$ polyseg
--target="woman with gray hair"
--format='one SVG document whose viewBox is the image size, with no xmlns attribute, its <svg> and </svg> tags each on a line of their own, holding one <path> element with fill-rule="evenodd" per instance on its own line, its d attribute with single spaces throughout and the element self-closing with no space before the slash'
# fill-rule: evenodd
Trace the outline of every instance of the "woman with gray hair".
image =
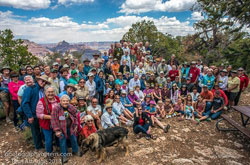
<svg viewBox="0 0 250 165">
<path fill-rule="evenodd" d="M 59 139 L 61 153 L 62 155 L 63 163 L 65 163 L 68 161 L 67 154 L 67 145 L 66 141 L 67 137 L 70 140 L 72 148 L 72 153 L 73 155 L 82 156 L 82 153 L 79 152 L 76 135 L 78 126 L 77 110 L 74 106 L 70 104 L 70 99 L 68 95 L 62 95 L 60 99 L 60 104 L 58 104 L 52 112 L 51 117 L 51 124 L 54 131 L 56 135 Z"/>
<path fill-rule="evenodd" d="M 37 117 L 39 120 L 39 124 L 41 128 L 45 138 L 45 147 L 46 151 L 48 154 L 48 159 L 52 159 L 53 158 L 51 154 L 53 150 L 53 131 L 51 125 L 51 113 L 53 112 L 60 101 L 58 96 L 55 95 L 55 90 L 53 86 L 46 86 L 45 89 L 45 96 L 39 100 L 36 109 L 36 113 Z"/>
<path fill-rule="evenodd" d="M 89 135 L 93 133 L 97 133 L 95 132 L 97 131 L 95 126 L 93 117 L 90 115 L 86 115 L 85 118 L 85 124 L 81 131 L 80 135 L 83 136 L 85 137 L 83 138 L 88 138 Z"/>
</svg>

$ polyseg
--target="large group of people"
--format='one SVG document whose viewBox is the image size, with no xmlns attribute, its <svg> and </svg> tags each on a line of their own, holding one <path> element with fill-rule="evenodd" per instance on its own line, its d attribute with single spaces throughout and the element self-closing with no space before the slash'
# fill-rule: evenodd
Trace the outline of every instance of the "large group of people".
<svg viewBox="0 0 250 165">
<path fill-rule="evenodd" d="M 13 71 L 7 66 L 2 67 L 0 79 L 1 84 L 0 91 L 0 98 L 3 104 L 7 123 L 13 123 L 17 131 L 30 127 L 34 143 L 35 149 L 40 150 L 45 143 L 45 148 L 49 159 L 54 158 L 49 154 L 53 152 L 54 139 L 63 157 L 63 161 L 67 162 L 67 148 L 71 146 L 73 155 L 81 156 L 78 141 L 80 137 L 86 138 L 91 134 L 98 130 L 121 125 L 128 127 L 132 126 L 137 139 L 144 136 L 148 139 L 155 139 L 157 135 L 153 135 L 151 130 L 158 125 L 166 134 L 171 125 L 163 125 L 162 120 L 166 118 L 168 124 L 168 118 L 177 117 L 177 121 L 188 120 L 193 121 L 190 123 L 198 124 L 202 121 L 208 121 L 216 119 L 225 111 L 230 111 L 231 106 L 238 104 L 242 92 L 247 88 L 249 80 L 243 68 L 233 70 L 231 65 L 227 66 L 222 65 L 218 66 L 210 65 L 202 62 L 201 60 L 181 63 L 176 58 L 174 54 L 167 60 L 153 53 L 148 42 L 144 44 L 141 42 L 133 44 L 129 42 L 121 42 L 111 46 L 109 50 L 102 54 L 94 54 L 91 60 L 86 58 L 82 63 L 77 59 L 70 59 L 66 57 L 63 59 L 57 58 L 54 62 L 52 66 L 42 64 L 34 66 L 26 66 L 18 71 Z M 9 118 L 11 105 L 14 110 L 13 117 L 13 121 Z"/>
</svg>

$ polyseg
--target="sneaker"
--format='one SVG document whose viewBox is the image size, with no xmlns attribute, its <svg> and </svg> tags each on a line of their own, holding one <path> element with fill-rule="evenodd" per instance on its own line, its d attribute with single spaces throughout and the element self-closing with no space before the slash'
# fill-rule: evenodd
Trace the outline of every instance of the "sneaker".
<svg viewBox="0 0 250 165">
<path fill-rule="evenodd" d="M 166 115 L 166 119 L 170 118 L 168 117 L 170 116 Z"/>
<path fill-rule="evenodd" d="M 186 116 L 185 118 L 187 121 L 188 117 L 188 116 Z"/>
<path fill-rule="evenodd" d="M 17 126 L 15 126 L 15 131 L 18 132 L 20 131 L 20 128 Z"/>
<path fill-rule="evenodd" d="M 170 127 L 169 123 L 168 125 L 164 127 L 164 132 L 167 133 L 170 128 Z"/>
<path fill-rule="evenodd" d="M 173 116 L 169 115 L 168 114 L 168 118 L 171 118 Z"/>
<path fill-rule="evenodd" d="M 191 120 L 191 116 L 190 117 L 189 115 L 188 120 Z"/>
<path fill-rule="evenodd" d="M 200 121 L 199 119 L 195 119 L 198 123 L 199 125 Z"/>
<path fill-rule="evenodd" d="M 209 116 L 206 120 L 206 121 L 211 122 L 211 118 Z"/>
<path fill-rule="evenodd" d="M 171 116 L 175 117 L 176 115 L 176 113 L 175 113 Z"/>
<path fill-rule="evenodd" d="M 146 137 L 146 140 L 150 140 L 151 138 L 150 134 L 149 136 L 148 134 Z"/>
</svg>

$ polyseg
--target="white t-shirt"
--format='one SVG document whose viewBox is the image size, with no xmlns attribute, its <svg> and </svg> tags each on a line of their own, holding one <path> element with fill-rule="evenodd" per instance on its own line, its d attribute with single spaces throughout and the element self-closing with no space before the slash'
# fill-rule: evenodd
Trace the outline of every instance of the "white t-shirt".
<svg viewBox="0 0 250 165">
<path fill-rule="evenodd" d="M 95 108 L 91 105 L 87 107 L 87 111 L 88 111 L 94 114 L 95 115 L 97 115 L 100 111 L 101 113 L 101 106 L 99 105 L 98 104 Z"/>
</svg>

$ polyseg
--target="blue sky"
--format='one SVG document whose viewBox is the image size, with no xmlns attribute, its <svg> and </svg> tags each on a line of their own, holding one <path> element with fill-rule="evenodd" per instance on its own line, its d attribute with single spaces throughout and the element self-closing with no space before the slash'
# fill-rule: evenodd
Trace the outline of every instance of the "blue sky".
<svg viewBox="0 0 250 165">
<path fill-rule="evenodd" d="M 29 39 L 38 43 L 54 43 L 63 40 L 70 42 L 99 41 L 115 41 L 120 40 L 123 34 L 126 33 L 133 23 L 144 20 L 153 20 L 159 31 L 169 33 L 175 36 L 180 35 L 185 35 L 194 33 L 194 30 L 192 26 L 194 22 L 203 19 L 199 12 L 191 12 L 189 9 L 197 0 L 0 0 L 0 30 L 11 28 L 17 38 Z"/>
</svg>

